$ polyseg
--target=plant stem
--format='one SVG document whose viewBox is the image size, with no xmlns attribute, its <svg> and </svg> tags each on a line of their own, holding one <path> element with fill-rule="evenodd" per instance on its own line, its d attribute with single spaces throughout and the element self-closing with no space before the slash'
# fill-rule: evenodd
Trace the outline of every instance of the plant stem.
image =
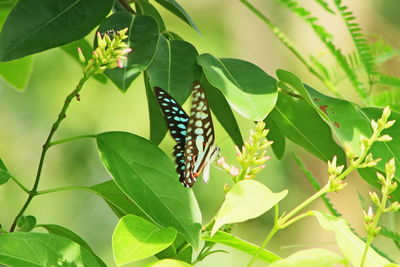
<svg viewBox="0 0 400 267">
<path fill-rule="evenodd" d="M 28 190 L 19 180 L 14 177 L 15 176 L 10 175 L 11 179 L 25 192 L 28 194 L 30 194 L 29 188 Z"/>
<path fill-rule="evenodd" d="M 381 214 L 382 216 L 383 210 L 384 209 L 385 209 L 388 196 L 387 192 L 383 192 L 382 197 L 381 204 L 379 205 L 373 220 L 372 225 L 373 225 L 372 228 L 376 228 L 378 224 Z M 368 250 L 371 245 L 373 240 L 375 237 L 375 235 L 370 233 L 368 233 L 368 235 L 365 247 L 363 253 L 362 259 L 361 260 L 360 267 L 363 267 L 365 262 Z"/>
<path fill-rule="evenodd" d="M 89 134 L 85 135 L 82 135 L 70 137 L 61 139 L 51 142 L 50 142 L 48 146 L 50 147 L 58 144 L 65 143 L 67 142 L 76 140 L 86 138 L 96 138 L 96 135 L 94 134 Z"/>
<path fill-rule="evenodd" d="M 275 234 L 276 232 L 280 230 L 279 223 L 279 207 L 277 203 L 274 207 L 274 225 L 272 229 L 270 231 L 267 236 L 264 240 L 262 244 L 252 258 L 248 264 L 247 267 L 251 267 L 257 259 L 260 253 L 263 251 L 267 244 L 272 238 Z"/>
<path fill-rule="evenodd" d="M 269 18 L 268 18 L 259 10 L 253 5 L 246 0 L 240 0 L 244 5 L 258 17 L 268 26 L 271 28 L 273 34 L 293 53 L 313 75 L 317 77 L 336 97 L 341 97 L 340 93 L 339 93 L 334 85 L 330 81 L 326 79 L 316 70 L 311 66 L 308 62 L 294 46 L 285 34 L 276 26 L 272 22 Z"/>
<path fill-rule="evenodd" d="M 57 130 L 61 122 L 66 116 L 66 112 L 71 102 L 79 93 L 83 85 L 88 79 L 91 76 L 84 75 L 81 79 L 76 87 L 66 98 L 63 106 L 59 114 L 57 120 L 53 124 L 46 140 L 43 146 L 42 145 L 42 150 L 37 171 L 35 181 L 32 189 L 29 193 L 29 195 L 26 201 L 21 209 L 15 218 L 10 228 L 10 232 L 14 231 L 18 220 L 24 213 L 28 207 L 33 198 L 37 193 L 37 189 L 39 185 L 40 179 L 45 158 L 47 151 L 50 146 L 51 140 L 53 136 Z"/>
</svg>

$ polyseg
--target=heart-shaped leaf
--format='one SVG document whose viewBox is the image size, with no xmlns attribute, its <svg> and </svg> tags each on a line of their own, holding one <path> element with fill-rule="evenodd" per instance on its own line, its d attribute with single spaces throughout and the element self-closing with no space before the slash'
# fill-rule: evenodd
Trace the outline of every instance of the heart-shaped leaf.
<svg viewBox="0 0 400 267">
<path fill-rule="evenodd" d="M 142 259 L 152 256 L 170 246 L 175 240 L 177 232 L 174 228 L 170 227 L 162 229 L 150 222 L 140 217 L 130 214 L 120 219 L 114 231 L 112 239 L 112 243 L 115 260 L 118 265 L 122 265 Z"/>
<path fill-rule="evenodd" d="M 97 135 L 97 141 L 98 147 L 103 163 L 110 173 L 118 186 L 153 222 L 163 227 L 171 226 L 181 233 L 192 246 L 197 249 L 199 245 L 201 222 L 201 213 L 196 199 L 191 189 L 184 188 L 178 181 L 178 174 L 176 173 L 174 164 L 155 144 L 141 137 L 129 133 L 121 132 L 108 132 Z"/>
<path fill-rule="evenodd" d="M 232 187 L 225 196 L 225 199 L 217 215 L 210 235 L 214 235 L 219 228 L 225 224 L 236 223 L 241 222 L 258 217 L 270 209 L 287 195 L 287 190 L 277 193 L 273 193 L 268 187 L 254 180 L 243 180 L 231 186 Z"/>
</svg>

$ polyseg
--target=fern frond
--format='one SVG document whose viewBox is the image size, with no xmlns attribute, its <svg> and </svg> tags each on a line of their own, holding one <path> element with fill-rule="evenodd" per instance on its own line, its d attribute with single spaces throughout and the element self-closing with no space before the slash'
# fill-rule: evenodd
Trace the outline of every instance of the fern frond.
<svg viewBox="0 0 400 267">
<path fill-rule="evenodd" d="M 383 38 L 382 37 L 378 37 L 376 41 L 368 44 L 374 57 L 376 66 L 377 65 L 379 65 L 389 60 L 399 56 L 400 54 L 400 50 L 396 50 L 390 43 Z"/>
<path fill-rule="evenodd" d="M 316 2 L 317 3 L 324 9 L 328 12 L 332 14 L 335 14 L 335 12 L 330 8 L 328 3 L 323 0 L 315 0 Z"/>
<path fill-rule="evenodd" d="M 398 88 L 400 88 L 400 77 L 388 75 L 380 73 L 379 73 L 376 78 L 376 81 L 374 82 L 381 84 L 390 86 Z"/>
<path fill-rule="evenodd" d="M 311 12 L 310 12 L 300 5 L 297 1 L 293 0 L 276 0 L 280 3 L 284 5 L 288 8 L 294 13 L 307 22 L 312 28 L 316 34 L 325 45 L 334 57 L 348 77 L 351 83 L 360 96 L 364 99 L 368 98 L 367 97 L 367 92 L 365 88 L 362 83 L 358 80 L 357 76 L 348 64 L 345 57 L 342 53 L 340 49 L 336 48 L 332 41 L 332 35 L 327 32 L 324 27 L 316 23 L 318 20 L 318 18 L 311 16 Z"/>
<path fill-rule="evenodd" d="M 400 112 L 400 90 L 398 89 L 393 89 L 391 90 L 387 90 L 374 95 L 373 96 L 373 100 L 375 105 L 384 107 L 385 106 L 389 105 L 391 109 Z"/>
<path fill-rule="evenodd" d="M 342 0 L 333 0 L 351 36 L 357 50 L 360 58 L 371 81 L 371 77 L 377 73 L 377 70 L 374 57 L 365 37 L 364 36 L 359 25 L 355 20 L 356 18 L 353 13 L 349 11 L 348 7 L 342 4 Z"/>
<path fill-rule="evenodd" d="M 354 73 L 357 73 L 362 67 L 357 51 L 354 51 L 344 56 L 348 64 Z M 339 64 L 335 64 L 331 69 L 330 74 L 331 72 L 331 79 L 334 84 L 338 84 L 347 78 L 348 78 L 347 74 L 345 73 Z"/>
<path fill-rule="evenodd" d="M 307 170 L 304 164 L 299 157 L 295 154 L 294 153 L 294 157 L 301 171 L 303 172 L 307 179 L 316 191 L 320 190 L 321 188 L 317 180 L 312 174 L 311 172 Z M 333 216 L 340 217 L 343 215 L 337 211 L 334 207 L 331 201 L 327 196 L 326 194 L 325 194 L 321 196 L 321 197 L 326 206 Z"/>
</svg>

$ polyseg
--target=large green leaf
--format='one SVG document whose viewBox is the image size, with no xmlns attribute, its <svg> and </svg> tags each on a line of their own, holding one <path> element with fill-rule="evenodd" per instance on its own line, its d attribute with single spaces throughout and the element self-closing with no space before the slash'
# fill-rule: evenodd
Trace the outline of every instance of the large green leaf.
<svg viewBox="0 0 400 267">
<path fill-rule="evenodd" d="M 202 237 L 203 240 L 217 243 L 226 245 L 237 249 L 243 252 L 247 253 L 251 255 L 255 255 L 259 249 L 259 247 L 230 234 L 222 231 L 218 231 L 212 236 L 209 235 Z M 269 251 L 264 249 L 259 255 L 258 258 L 268 263 L 271 263 L 280 259 L 280 257 Z"/>
<path fill-rule="evenodd" d="M 82 51 L 82 52 L 86 59 L 87 59 L 91 58 L 93 50 L 92 46 L 90 44 L 87 40 L 83 38 L 60 47 L 61 49 L 71 57 L 80 65 L 82 65 L 81 60 L 80 62 L 78 51 L 78 46 Z M 100 82 L 104 84 L 107 82 L 107 78 L 102 74 L 97 74 L 92 77 L 94 78 Z"/>
<path fill-rule="evenodd" d="M 211 85 L 219 89 L 224 95 L 230 104 L 236 111 L 247 119 L 256 120 L 263 120 L 273 108 L 277 98 L 277 89 L 275 80 L 260 68 L 249 62 L 237 59 L 218 59 L 210 54 L 203 54 L 198 57 L 197 61 L 202 66 L 203 71 Z"/>
<path fill-rule="evenodd" d="M 94 252 L 86 242 L 80 236 L 68 229 L 64 227 L 58 225 L 52 224 L 38 224 L 40 225 L 36 225 L 36 227 L 41 227 L 45 229 L 51 234 L 53 234 L 64 237 L 78 244 L 82 247 L 86 248 L 97 260 L 100 266 L 101 266 L 105 267 L 106 265 Z"/>
<path fill-rule="evenodd" d="M 35 0 L 19 0 L 13 8 L 6 20 L 0 35 L 0 61 L 7 61 L 19 58 L 65 44 L 82 38 L 85 36 L 106 17 L 112 7 L 114 0 L 44 0 L 39 1 Z"/>
<path fill-rule="evenodd" d="M 129 133 L 121 132 L 108 132 L 97 135 L 97 141 L 98 147 L 103 163 L 110 173 L 116 183 L 125 194 L 154 222 L 163 227 L 172 226 L 187 239 L 187 240 L 196 250 L 198 247 L 201 224 L 201 213 L 196 198 L 191 190 L 183 187 L 178 181 L 178 177 L 173 162 L 155 145 L 149 141 L 141 137 Z"/>
<path fill-rule="evenodd" d="M 275 107 L 268 117 L 269 119 L 273 121 L 280 133 L 293 142 L 299 145 L 317 157 L 326 162 L 331 159 L 336 155 L 340 164 L 345 164 L 346 160 L 344 152 L 335 142 L 332 137 L 331 131 L 329 127 L 321 118 L 315 110 L 305 101 L 288 95 L 284 93 L 279 93 L 278 101 Z"/>
<path fill-rule="evenodd" d="M 149 16 L 141 15 L 135 16 L 128 12 L 117 12 L 103 21 L 98 30 L 101 32 L 105 32 L 108 30 L 120 30 L 128 27 L 128 46 L 133 49 L 128 55 L 128 59 L 124 68 L 115 68 L 104 72 L 107 77 L 123 92 L 127 91 L 132 82 L 138 77 L 138 75 L 148 67 L 152 61 L 156 52 L 157 44 L 159 35 L 159 31 L 157 23 L 155 19 Z"/>
<path fill-rule="evenodd" d="M 69 266 L 82 267 L 87 266 L 96 267 L 101 266 L 87 249 L 68 239 L 57 235 L 38 233 L 13 232 L 0 235 L 0 263 L 8 266 L 19 267 L 57 266 Z"/>
<path fill-rule="evenodd" d="M 8 171 L 8 170 L 5 165 L 3 161 L 0 158 L 0 185 L 4 184 L 5 183 L 11 178 L 11 174 Z"/>
<path fill-rule="evenodd" d="M 191 18 L 183 8 L 174 0 L 156 0 L 156 2 L 157 2 L 171 12 L 181 19 L 189 25 L 193 27 L 199 34 L 200 32 L 199 30 Z"/>
<path fill-rule="evenodd" d="M 302 83 L 300 79 L 292 73 L 282 70 L 278 70 L 277 75 L 281 82 L 282 82 L 293 89 L 299 92 L 304 99 L 311 105 L 330 126 L 341 144 L 349 144 L 355 153 L 358 154 L 360 150 L 359 140 L 362 135 L 368 137 L 370 136 L 372 132 L 369 121 L 363 112 L 359 108 L 357 105 L 348 101 L 327 96 Z"/>
<path fill-rule="evenodd" d="M 341 252 L 348 261 L 354 266 L 359 266 L 363 253 L 365 247 L 365 243 L 358 237 L 353 233 L 350 227 L 347 222 L 343 219 L 339 218 L 326 214 L 316 211 L 312 211 L 313 215 L 317 218 L 319 223 L 323 229 L 328 230 L 334 232 L 337 244 Z M 369 267 L 384 266 L 390 262 L 378 254 L 370 247 L 367 253 L 366 259 L 364 267 Z"/>
<path fill-rule="evenodd" d="M 190 94 L 193 86 L 193 81 L 200 80 L 201 70 L 196 61 L 198 53 L 194 47 L 188 42 L 177 40 L 168 41 L 164 36 L 160 36 L 156 54 L 154 59 L 148 70 L 148 74 L 151 87 L 157 86 L 162 88 L 181 104 L 183 104 Z"/>
<path fill-rule="evenodd" d="M 286 258 L 274 262 L 268 267 L 289 267 L 293 266 L 300 267 L 330 267 L 338 263 L 344 259 L 340 256 L 332 251 L 318 248 L 313 249 L 303 250 L 290 255 Z"/>
<path fill-rule="evenodd" d="M 202 79 L 202 85 L 206 93 L 207 98 L 210 108 L 220 123 L 229 135 L 233 142 L 239 147 L 243 147 L 243 139 L 239 127 L 232 111 L 230 107 L 223 94 L 216 88 L 211 85 L 206 79 Z"/>
<path fill-rule="evenodd" d="M 126 195 L 124 193 L 116 184 L 113 179 L 90 187 L 90 189 L 94 191 L 104 199 L 111 207 L 118 217 L 122 217 L 128 214 L 134 214 L 149 220 L 149 219 L 145 213 Z"/>
<path fill-rule="evenodd" d="M 274 193 L 266 186 L 254 180 L 243 180 L 233 185 L 226 195 L 223 203 L 215 218 L 215 222 L 210 235 L 214 235 L 221 226 L 228 224 L 241 222 L 258 217 L 270 209 L 287 195 L 287 190 L 278 193 Z"/>
<path fill-rule="evenodd" d="M 0 3 L 0 10 L 4 10 L 2 9 L 6 10 L 11 8 L 17 1 L 18 0 L 2 0 Z"/>
<path fill-rule="evenodd" d="M 170 246 L 175 240 L 177 232 L 174 228 L 170 227 L 162 229 L 150 222 L 140 217 L 133 215 L 128 215 L 120 219 L 114 231 L 112 239 L 113 252 L 115 260 L 118 265 L 122 265 L 152 256 Z"/>
</svg>

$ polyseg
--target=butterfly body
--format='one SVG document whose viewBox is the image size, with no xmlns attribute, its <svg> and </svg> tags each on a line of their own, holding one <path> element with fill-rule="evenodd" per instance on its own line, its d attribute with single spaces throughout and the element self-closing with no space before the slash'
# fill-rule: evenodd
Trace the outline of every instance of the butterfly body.
<svg viewBox="0 0 400 267">
<path fill-rule="evenodd" d="M 162 88 L 155 87 L 156 96 L 167 123 L 167 125 L 172 136 L 177 143 L 174 147 L 174 154 L 176 158 L 177 170 L 180 176 L 180 182 L 187 187 L 192 187 L 200 173 L 203 171 L 203 179 L 206 183 L 209 179 L 209 165 L 216 157 L 220 149 L 214 146 L 214 131 L 211 114 L 205 94 L 199 82 L 194 82 L 192 95 L 193 97 L 190 115 L 189 117 L 179 104 L 166 92 Z"/>
</svg>

